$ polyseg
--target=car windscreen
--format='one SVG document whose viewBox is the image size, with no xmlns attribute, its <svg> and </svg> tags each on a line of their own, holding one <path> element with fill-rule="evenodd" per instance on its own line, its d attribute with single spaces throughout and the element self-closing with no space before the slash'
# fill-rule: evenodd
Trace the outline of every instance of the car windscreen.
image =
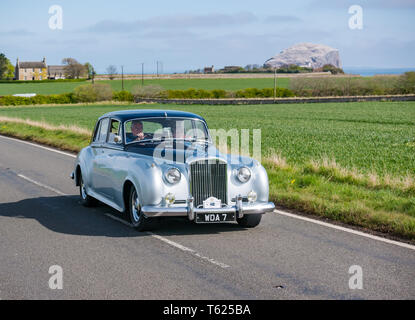
<svg viewBox="0 0 415 320">
<path fill-rule="evenodd" d="M 170 140 L 168 139 L 182 140 L 209 141 L 209 135 L 205 123 L 202 121 L 197 119 L 181 118 L 148 118 L 146 119 L 133 119 L 125 122 L 125 140 L 127 144 L 135 142 L 153 141 Z"/>
</svg>

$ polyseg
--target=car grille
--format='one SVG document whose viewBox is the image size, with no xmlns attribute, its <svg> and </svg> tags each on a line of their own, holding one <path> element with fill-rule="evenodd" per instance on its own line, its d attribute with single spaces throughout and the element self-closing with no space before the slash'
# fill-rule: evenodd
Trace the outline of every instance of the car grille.
<svg viewBox="0 0 415 320">
<path fill-rule="evenodd" d="M 203 204 L 203 201 L 210 197 L 214 197 L 221 200 L 223 203 L 227 203 L 227 164 L 218 160 L 202 160 L 191 163 L 190 167 L 191 181 L 191 193 L 194 198 L 194 204 L 196 207 Z"/>
</svg>

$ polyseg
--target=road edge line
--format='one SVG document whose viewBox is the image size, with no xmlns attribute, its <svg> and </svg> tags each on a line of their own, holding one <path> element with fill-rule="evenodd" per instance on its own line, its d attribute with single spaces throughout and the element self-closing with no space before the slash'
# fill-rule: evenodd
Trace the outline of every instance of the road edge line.
<svg viewBox="0 0 415 320">
<path fill-rule="evenodd" d="M 47 147 L 37 143 L 25 141 L 17 138 L 14 138 L 3 135 L 0 134 L 0 138 L 1 136 L 2 138 L 15 141 L 25 144 L 40 148 L 46 150 L 60 154 L 72 157 L 72 158 L 76 158 L 76 155 L 71 154 L 67 152 L 62 151 L 49 147 Z"/>
<path fill-rule="evenodd" d="M 17 174 L 18 177 L 38 186 L 53 192 L 59 195 L 64 196 L 68 196 L 68 194 L 66 194 L 54 188 L 44 184 L 36 181 L 21 174 Z"/>
<path fill-rule="evenodd" d="M 316 224 L 327 227 L 333 229 L 361 236 L 367 238 L 402 247 L 413 250 L 415 250 L 415 246 L 404 242 L 401 242 L 373 235 L 360 231 L 340 226 L 310 218 L 301 216 L 296 214 L 289 213 L 281 210 L 276 209 L 274 212 L 281 215 L 292 218 L 297 219 Z"/>
</svg>

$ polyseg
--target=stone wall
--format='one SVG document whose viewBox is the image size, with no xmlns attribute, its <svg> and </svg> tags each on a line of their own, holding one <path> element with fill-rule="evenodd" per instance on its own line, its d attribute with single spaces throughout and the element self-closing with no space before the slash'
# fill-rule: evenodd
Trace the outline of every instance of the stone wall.
<svg viewBox="0 0 415 320">
<path fill-rule="evenodd" d="M 279 98 L 275 99 L 271 98 L 253 99 L 155 99 L 139 98 L 134 101 L 137 103 L 156 103 L 165 104 L 204 105 L 248 105 L 271 104 L 303 103 L 318 103 L 341 102 L 389 101 L 415 101 L 415 95 L 386 95 L 382 96 L 361 96 L 339 97 L 326 97 L 304 98 L 299 97 L 295 98 Z"/>
</svg>

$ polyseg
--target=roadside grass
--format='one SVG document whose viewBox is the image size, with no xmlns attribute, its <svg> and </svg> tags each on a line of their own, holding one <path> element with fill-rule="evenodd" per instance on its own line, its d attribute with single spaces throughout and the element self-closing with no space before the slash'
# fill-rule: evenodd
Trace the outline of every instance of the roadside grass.
<svg viewBox="0 0 415 320">
<path fill-rule="evenodd" d="M 47 129 L 41 126 L 37 126 L 11 121 L 0 121 L 0 134 L 8 136 L 15 137 L 25 140 L 36 142 L 55 147 L 68 151 L 77 152 L 90 143 L 90 135 L 83 134 L 69 129 L 63 128 Z"/>
<path fill-rule="evenodd" d="M 246 79 L 153 79 L 145 80 L 144 85 L 152 85 L 157 84 L 166 89 L 179 90 L 194 88 L 195 89 L 203 89 L 207 90 L 220 89 L 232 91 L 248 88 L 256 88 L 261 89 L 274 87 L 274 80 L 271 78 L 250 78 Z M 52 94 L 58 94 L 71 92 L 77 87 L 86 83 L 84 82 L 79 83 L 73 82 L 48 82 L 46 83 L 0 83 L 0 95 L 10 95 L 20 93 L 34 93 L 47 95 Z M 100 80 L 95 83 L 106 83 L 110 84 L 113 90 L 118 91 L 122 90 L 122 80 Z M 134 87 L 141 85 L 141 80 L 124 80 L 124 89 L 131 92 Z M 278 78 L 278 87 L 285 88 L 289 87 L 290 78 Z"/>
<path fill-rule="evenodd" d="M 61 130 L 66 131 L 70 131 L 81 135 L 85 135 L 90 136 L 90 130 L 88 130 L 84 128 L 77 127 L 76 125 L 67 125 L 61 124 L 57 126 L 49 124 L 43 121 L 42 122 L 30 120 L 31 119 L 26 119 L 6 117 L 0 116 L 0 123 L 10 123 L 21 124 L 39 128 L 51 131 Z"/>
<path fill-rule="evenodd" d="M 414 177 L 412 177 L 409 185 L 403 184 L 391 185 L 386 182 L 372 186 L 364 175 L 357 179 L 344 179 L 347 170 L 343 168 L 337 168 L 332 175 L 327 175 L 323 166 L 318 170 L 310 171 L 308 166 L 292 166 L 285 163 L 281 164 L 271 158 L 262 161 L 269 175 L 270 185 L 270 197 L 276 204 L 286 207 L 344 223 L 365 228 L 403 238 L 415 240 L 415 200 Z M 333 179 L 339 169 L 343 172 L 340 176 L 342 179 Z"/>
<path fill-rule="evenodd" d="M 352 225 L 386 233 L 415 241 L 415 102 L 371 102 L 367 103 L 343 103 L 249 106 L 225 106 L 129 105 L 87 105 L 36 107 L 9 107 L 0 109 L 0 133 L 40 142 L 76 152 L 88 144 L 93 127 L 97 118 L 106 112 L 123 109 L 175 109 L 193 112 L 204 116 L 211 129 L 262 129 L 262 162 L 269 174 L 271 200 L 282 206 Z M 31 119 L 35 124 L 13 122 L 9 118 Z M 88 129 L 82 133 L 76 132 L 77 128 Z M 45 129 L 46 124 L 52 126 L 49 130 Z"/>
</svg>

